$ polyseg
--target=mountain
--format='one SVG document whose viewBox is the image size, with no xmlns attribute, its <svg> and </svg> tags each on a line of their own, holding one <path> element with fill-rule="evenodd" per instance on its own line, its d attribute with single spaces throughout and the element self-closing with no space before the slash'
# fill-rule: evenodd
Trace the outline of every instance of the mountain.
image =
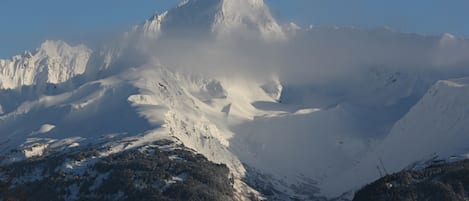
<svg viewBox="0 0 469 201">
<path fill-rule="evenodd" d="M 453 159 L 457 158 L 464 159 L 464 155 L 467 148 L 465 141 L 468 129 L 467 124 L 463 123 L 468 121 L 466 103 L 468 92 L 467 90 L 468 78 L 462 78 L 453 80 L 441 80 L 434 84 L 418 102 L 401 119 L 397 121 L 384 139 L 362 159 L 358 165 L 337 179 L 336 183 L 328 184 L 335 187 L 340 192 L 351 188 L 358 182 L 365 182 L 375 179 L 379 174 L 375 167 L 379 166 L 383 172 L 397 172 L 408 167 L 414 163 L 422 163 L 435 158 L 442 160 Z M 347 183 L 342 181 L 351 181 Z"/>
<path fill-rule="evenodd" d="M 120 36 L 113 42 L 93 50 L 83 45 L 71 46 L 59 41 L 46 41 L 37 51 L 0 61 L 0 137 L 0 198 L 17 198 L 54 194 L 53 200 L 103 199 L 114 200 L 129 200 L 142 195 L 145 199 L 244 200 L 307 200 L 350 199 L 354 191 L 381 176 L 376 168 L 377 163 L 381 171 L 393 173 L 437 155 L 442 158 L 453 156 L 463 159 L 467 149 L 465 142 L 467 127 L 467 78 L 456 79 L 469 76 L 468 40 L 449 35 L 431 36 L 396 32 L 388 29 L 366 30 L 351 28 L 317 27 L 303 29 L 292 23 L 281 25 L 275 20 L 263 0 L 189 0 L 166 12 L 154 16 Z M 47 190 L 35 192 L 24 188 L 30 186 L 48 186 Z M 117 182 L 130 188 L 112 188 L 109 182 Z M 213 177 L 203 177 L 212 173 L 202 168 L 206 166 L 214 172 Z M 40 176 L 39 172 L 46 172 L 53 180 Z M 162 174 L 144 180 L 145 175 Z M 110 174 L 124 179 L 117 181 Z M 125 189 L 135 189 L 134 194 Z"/>
<path fill-rule="evenodd" d="M 74 77 L 82 74 L 85 72 L 88 61 L 93 51 L 82 45 L 72 47 L 62 41 L 46 41 L 34 52 L 30 52 L 26 51 L 23 55 L 18 55 L 8 60 L 0 60 L 0 76 L 2 81 L 0 84 L 0 89 L 16 89 L 25 86 L 52 84 L 57 84 L 65 82 Z"/>
<path fill-rule="evenodd" d="M 267 40 L 281 40 L 286 38 L 285 34 L 281 27 L 272 16 L 269 9 L 265 4 L 263 0 L 244 0 L 240 1 L 224 0 L 192 0 L 188 1 L 184 1 L 178 5 L 178 7 L 153 17 L 145 22 L 142 26 L 134 28 L 151 38 L 155 38 L 161 35 L 165 37 L 181 37 L 183 36 L 191 38 L 212 35 L 216 37 L 229 37 L 235 35 L 251 34 L 251 37 L 259 38 Z"/>
</svg>

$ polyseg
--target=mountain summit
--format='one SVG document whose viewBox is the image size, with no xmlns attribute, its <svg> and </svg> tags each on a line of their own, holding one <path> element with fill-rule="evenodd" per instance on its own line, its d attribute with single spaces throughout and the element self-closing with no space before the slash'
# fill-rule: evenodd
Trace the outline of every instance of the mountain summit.
<svg viewBox="0 0 469 201">
<path fill-rule="evenodd" d="M 285 34 L 281 27 L 273 17 L 268 7 L 263 0 L 188 0 L 181 3 L 175 8 L 161 14 L 156 15 L 145 22 L 143 26 L 138 28 L 143 31 L 144 35 L 154 38 L 163 35 L 167 37 L 175 37 L 188 36 L 192 37 L 203 36 L 213 36 L 220 37 L 236 35 L 241 33 L 245 34 L 248 33 L 255 37 L 259 37 L 266 40 L 281 40 L 285 38 Z"/>
</svg>

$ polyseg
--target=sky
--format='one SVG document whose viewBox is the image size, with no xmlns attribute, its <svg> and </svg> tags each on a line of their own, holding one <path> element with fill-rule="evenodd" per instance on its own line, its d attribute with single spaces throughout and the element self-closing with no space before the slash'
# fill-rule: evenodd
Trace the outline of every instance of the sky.
<svg viewBox="0 0 469 201">
<path fill-rule="evenodd" d="M 122 32 L 129 29 L 132 25 L 139 24 L 156 12 L 160 12 L 175 6 L 180 1 L 174 0 L 84 0 L 77 1 L 67 0 L 2 0 L 0 8 L 0 58 L 6 58 L 38 47 L 43 40 L 50 39 L 59 39 L 77 43 L 84 40 L 98 40 L 109 33 Z M 469 27 L 466 22 L 469 17 L 469 0 L 331 0 L 265 0 L 270 6 L 275 16 L 282 22 L 293 21 L 303 26 L 307 26 L 311 24 L 315 26 L 351 26 L 365 28 L 374 28 L 387 27 L 398 31 L 437 35 L 448 32 L 458 36 L 469 36 Z"/>
</svg>

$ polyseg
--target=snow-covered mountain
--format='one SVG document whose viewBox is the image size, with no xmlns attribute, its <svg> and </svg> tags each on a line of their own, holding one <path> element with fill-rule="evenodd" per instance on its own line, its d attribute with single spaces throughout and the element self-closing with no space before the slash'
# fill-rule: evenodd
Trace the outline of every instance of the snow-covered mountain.
<svg viewBox="0 0 469 201">
<path fill-rule="evenodd" d="M 286 37 L 284 31 L 272 16 L 269 9 L 265 4 L 263 0 L 245 0 L 241 1 L 225 0 L 190 0 L 181 2 L 177 7 L 161 14 L 156 15 L 148 20 L 141 26 L 134 28 L 141 31 L 145 36 L 152 38 L 156 38 L 162 35 L 165 37 L 191 37 L 189 38 L 201 37 L 210 35 L 223 38 L 241 35 L 248 35 L 251 37 L 260 38 L 266 40 L 282 40 Z"/>
<path fill-rule="evenodd" d="M 380 176 L 376 170 L 376 161 L 382 161 L 390 173 L 436 154 L 442 157 L 466 154 L 469 147 L 464 144 L 468 129 L 467 79 L 454 79 L 469 76 L 469 41 L 447 34 L 440 36 L 428 36 L 400 33 L 389 30 L 363 30 L 351 28 L 331 28 L 323 27 L 303 29 L 292 23 L 281 25 L 274 19 L 263 0 L 189 0 L 168 11 L 154 16 L 120 36 L 114 43 L 92 50 L 82 45 L 71 47 L 64 42 L 46 41 L 33 53 L 28 52 L 0 62 L 0 165 L 9 165 L 61 155 L 71 150 L 75 151 L 56 171 L 74 172 L 80 175 L 98 161 L 107 160 L 115 154 L 149 149 L 162 140 L 170 140 L 179 146 L 202 155 L 212 162 L 225 164 L 230 170 L 229 176 L 234 189 L 233 198 L 237 200 L 247 200 L 251 198 L 317 200 L 336 197 L 345 192 L 356 189 Z M 98 150 L 73 162 L 76 150 L 91 148 Z M 184 177 L 171 170 L 171 174 L 179 181 L 184 181 Z M 170 160 L 179 160 L 177 155 L 169 155 Z M 4 181 L 4 176 L 0 169 L 0 182 Z M 177 181 L 167 180 L 171 184 Z"/>
<path fill-rule="evenodd" d="M 0 60 L 0 77 L 1 81 L 0 86 L 1 89 L 16 89 L 25 86 L 52 84 L 57 84 L 65 82 L 72 78 L 85 72 L 92 51 L 83 45 L 72 47 L 62 41 L 46 41 L 36 51 L 32 52 L 26 51 L 23 55 L 19 55 L 7 60 Z"/>
<path fill-rule="evenodd" d="M 383 173 L 387 172 L 391 173 L 400 171 L 414 163 L 423 163 L 434 159 L 444 160 L 465 159 L 468 149 L 467 142 L 469 127 L 467 126 L 468 118 L 467 106 L 468 100 L 468 88 L 467 87 L 468 77 L 452 80 L 443 80 L 436 82 L 418 102 L 400 120 L 396 122 L 387 136 L 368 153 L 364 157 L 357 166 L 345 172 L 331 183 L 327 184 L 333 193 L 339 193 L 352 188 L 358 183 L 363 183 L 368 182 L 376 178 L 380 174 L 376 167 L 379 166 Z"/>
</svg>

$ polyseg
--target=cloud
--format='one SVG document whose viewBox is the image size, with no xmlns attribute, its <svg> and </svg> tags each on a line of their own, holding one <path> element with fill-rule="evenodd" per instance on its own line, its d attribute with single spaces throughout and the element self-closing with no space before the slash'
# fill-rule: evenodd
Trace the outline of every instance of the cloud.
<svg viewBox="0 0 469 201">
<path fill-rule="evenodd" d="M 246 32 L 242 30 L 227 37 L 212 38 L 195 35 L 189 33 L 176 37 L 161 37 L 155 40 L 138 38 L 125 43 L 136 46 L 128 49 L 127 53 L 120 54 L 124 63 L 142 64 L 146 62 L 156 62 L 166 67 L 188 71 L 209 76 L 239 76 L 261 80 L 270 78 L 272 74 L 278 75 L 284 84 L 295 85 L 321 85 L 333 83 L 344 84 L 364 74 L 371 69 L 379 69 L 396 72 L 403 71 L 407 72 L 428 74 L 434 71 L 443 71 L 454 74 L 453 69 L 456 71 L 469 64 L 469 43 L 466 39 L 450 38 L 446 36 L 426 36 L 422 35 L 396 32 L 388 29 L 376 29 L 370 30 L 351 28 L 319 27 L 311 29 L 303 29 L 287 40 L 271 42 L 262 40 L 253 32 Z"/>
</svg>

